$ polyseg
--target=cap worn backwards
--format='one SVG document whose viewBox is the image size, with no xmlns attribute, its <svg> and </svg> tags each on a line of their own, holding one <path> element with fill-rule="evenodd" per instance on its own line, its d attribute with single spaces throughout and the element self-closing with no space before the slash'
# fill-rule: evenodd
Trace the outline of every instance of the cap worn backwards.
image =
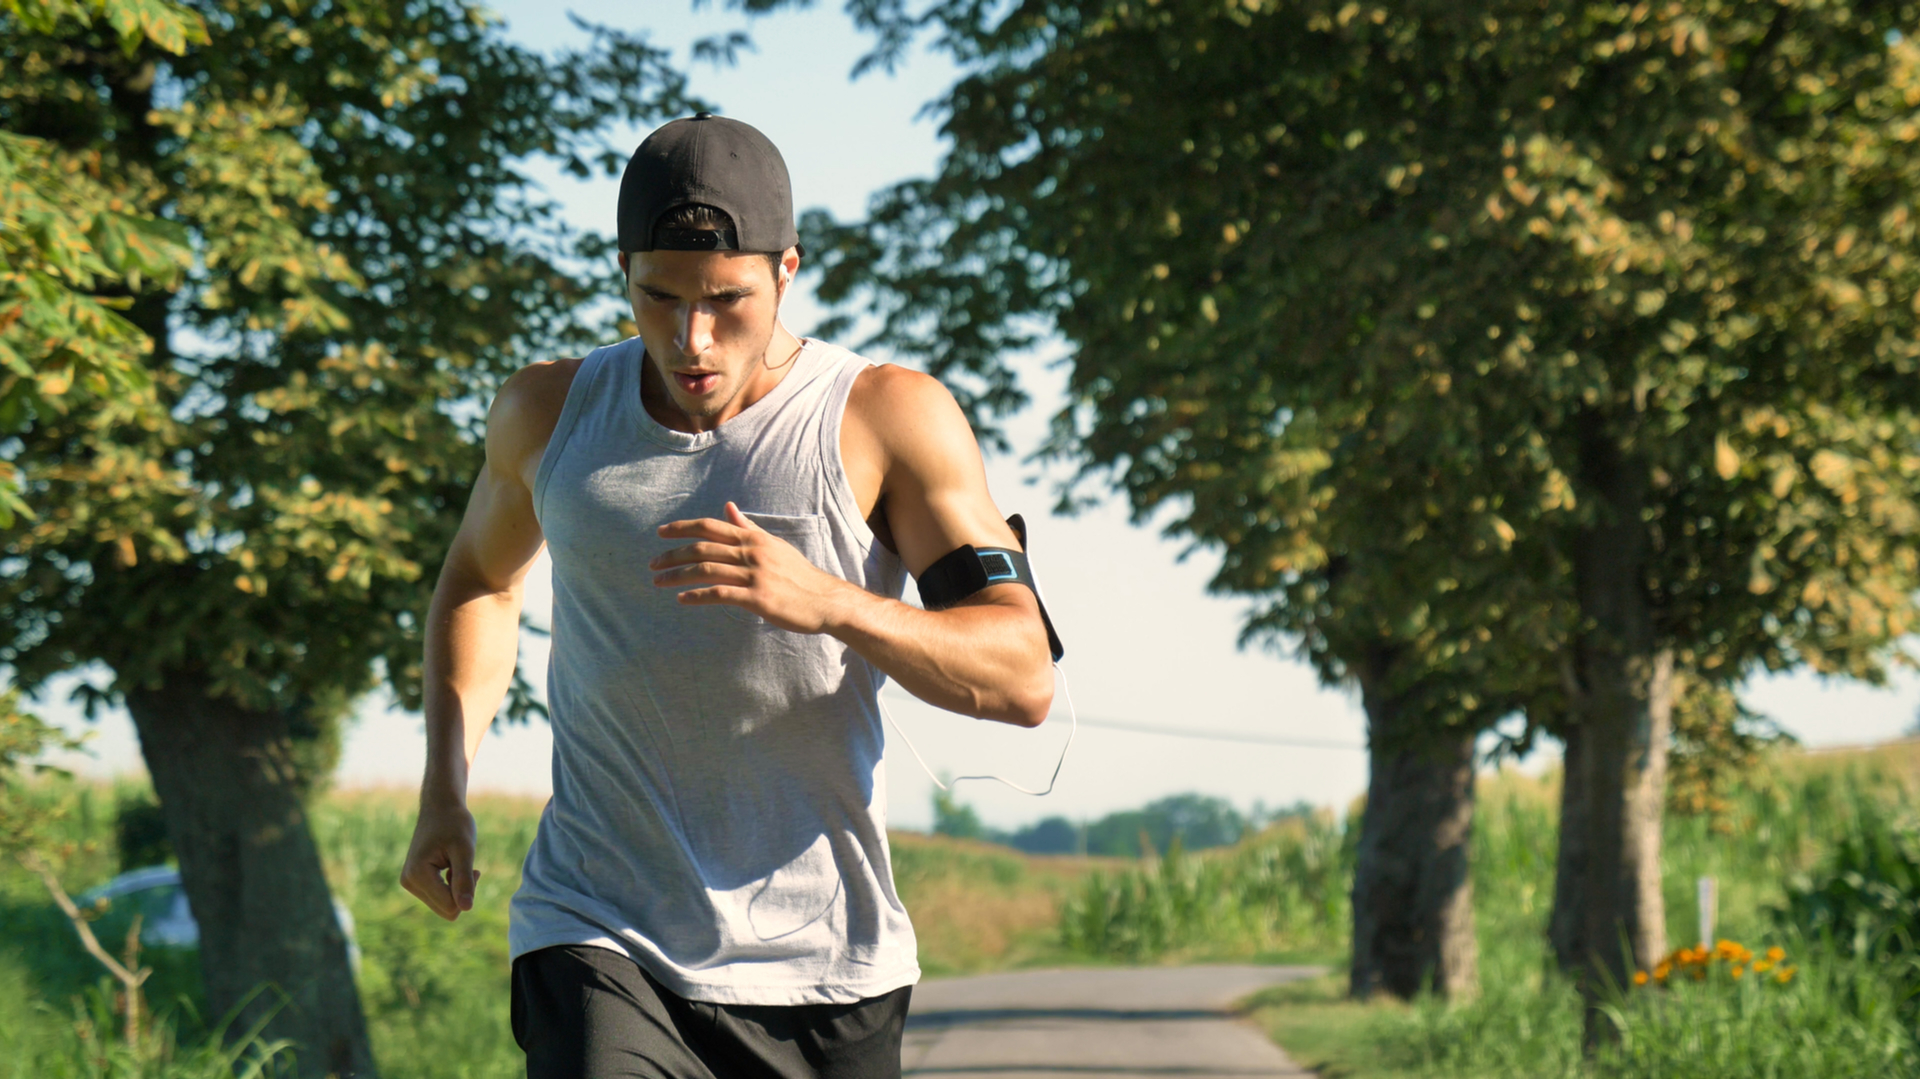
<svg viewBox="0 0 1920 1080">
<path fill-rule="evenodd" d="M 735 250 L 749 252 L 778 252 L 797 245 L 789 175 L 781 154 L 764 134 L 744 122 L 704 113 L 666 123 L 643 141 L 628 163 L 622 178 L 617 213 L 619 249 L 626 252 L 661 250 Z M 655 229 L 665 213 L 687 204 L 704 204 L 726 213 L 734 222 L 734 230 Z"/>
</svg>

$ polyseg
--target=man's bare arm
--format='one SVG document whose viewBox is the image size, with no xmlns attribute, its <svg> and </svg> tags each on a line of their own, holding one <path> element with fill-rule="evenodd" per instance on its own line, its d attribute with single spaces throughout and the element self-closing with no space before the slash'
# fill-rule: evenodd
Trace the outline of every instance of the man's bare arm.
<svg viewBox="0 0 1920 1080">
<path fill-rule="evenodd" d="M 427 756 L 418 821 L 400 882 L 438 914 L 450 920 L 471 907 L 476 833 L 466 802 L 468 774 L 481 741 L 505 695 L 516 664 L 524 578 L 544 543 L 531 500 L 530 480 L 565 395 L 572 370 L 542 363 L 514 375 L 497 396 L 488 417 L 487 458 L 438 580 L 425 628 L 424 698 Z"/>
</svg>

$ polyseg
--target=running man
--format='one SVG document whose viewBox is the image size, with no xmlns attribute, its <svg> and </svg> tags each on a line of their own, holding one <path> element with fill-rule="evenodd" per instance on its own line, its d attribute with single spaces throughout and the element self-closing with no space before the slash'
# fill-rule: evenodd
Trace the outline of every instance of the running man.
<svg viewBox="0 0 1920 1080">
<path fill-rule="evenodd" d="M 775 146 L 750 125 L 706 114 L 665 124 L 640 146 L 623 175 L 618 211 L 619 255 L 639 336 L 574 359 L 531 364 L 508 380 L 489 409 L 485 463 L 434 592 L 425 645 L 428 761 L 402 885 L 449 921 L 472 906 L 476 828 L 465 801 L 468 771 L 516 666 L 523 579 L 544 544 L 552 549 L 554 603 L 548 696 L 554 737 L 553 790 L 511 907 L 512 1025 L 532 1076 L 898 1076 L 907 1000 L 919 974 L 914 933 L 894 886 L 886 834 L 880 685 L 889 677 L 923 700 L 958 713 L 1025 726 L 1039 725 L 1051 707 L 1050 630 L 1029 586 L 995 582 L 938 611 L 901 602 L 904 584 L 964 547 L 1019 549 L 989 494 L 980 453 L 964 415 L 937 379 L 789 333 L 777 311 L 801 259 L 785 164 Z"/>
</svg>

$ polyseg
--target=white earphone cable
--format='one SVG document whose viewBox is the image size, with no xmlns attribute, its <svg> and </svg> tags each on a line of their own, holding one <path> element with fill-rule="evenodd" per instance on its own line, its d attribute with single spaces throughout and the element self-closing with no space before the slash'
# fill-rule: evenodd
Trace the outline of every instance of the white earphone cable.
<svg viewBox="0 0 1920 1080">
<path fill-rule="evenodd" d="M 993 780 L 1023 794 L 1038 797 L 1051 794 L 1077 733 L 1077 716 L 1067 678 L 1059 663 L 1055 662 L 1052 667 L 1060 676 L 1062 690 L 1068 706 L 1071 724 L 1068 738 L 1045 789 L 1036 791 L 994 774 L 966 775 L 955 778 L 950 783 L 941 781 L 928 765 L 912 741 L 887 707 L 884 694 L 876 695 L 885 718 L 905 743 L 915 759 L 940 790 L 949 791 L 960 782 L 971 780 Z"/>
</svg>

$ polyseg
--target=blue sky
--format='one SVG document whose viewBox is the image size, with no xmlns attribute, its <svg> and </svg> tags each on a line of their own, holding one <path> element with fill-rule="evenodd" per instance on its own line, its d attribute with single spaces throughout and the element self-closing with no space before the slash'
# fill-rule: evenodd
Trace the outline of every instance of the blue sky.
<svg viewBox="0 0 1920 1080">
<path fill-rule="evenodd" d="M 1320 687 L 1304 664 L 1234 645 L 1245 603 L 1204 594 L 1216 558 L 1205 551 L 1181 560 L 1182 546 L 1128 521 L 1123 508 L 1110 503 L 1069 519 L 1051 517 L 1048 480 L 1019 459 L 1037 443 L 1060 396 L 1062 376 L 1044 353 L 1019 360 L 1037 405 L 1010 425 L 1017 453 L 989 459 L 990 482 L 1003 513 L 1023 512 L 1031 524 L 1034 563 L 1066 647 L 1071 694 L 1084 717 L 1361 745 L 1365 726 L 1353 694 Z M 834 4 L 753 22 L 710 8 L 696 12 L 680 0 L 557 4 L 496 2 L 511 37 L 546 50 L 581 40 L 565 13 L 649 33 L 691 71 L 694 91 L 767 133 L 782 150 L 792 173 L 797 207 L 826 206 L 843 218 L 861 213 L 871 192 L 895 181 L 933 172 L 941 147 L 936 127 L 916 115 L 951 82 L 955 71 L 943 58 L 918 52 L 899 72 L 850 81 L 847 73 L 868 45 Z M 963 784 L 958 792 L 992 824 L 1008 827 L 1048 815 L 1093 816 L 1190 789 L 1223 796 L 1242 806 L 1306 801 L 1342 808 L 1366 788 L 1363 752 L 1230 743 L 1083 727 L 1053 795 L 1037 800 L 991 784 Z M 1000 773 L 1031 787 L 1042 787 L 1069 732 L 1063 695 L 1049 724 L 1030 732 L 941 713 L 889 688 L 893 712 L 934 768 L 955 774 Z M 1884 691 L 1797 676 L 1759 680 L 1748 688 L 1747 701 L 1813 745 L 1862 743 L 1896 736 L 1911 724 L 1920 705 L 1920 681 L 1903 679 Z M 345 786 L 416 783 L 425 749 L 419 720 L 377 699 L 367 702 L 348 737 L 339 782 Z M 545 793 L 550 742 L 542 725 L 494 732 L 482 747 L 473 782 L 477 788 Z M 929 825 L 932 785 L 897 742 L 888 753 L 887 784 L 893 822 L 911 828 Z M 538 171 L 575 224 L 610 231 L 617 184 L 612 180 L 582 182 Z M 112 714 L 98 722 L 94 756 L 71 764 L 98 775 L 138 769 L 138 750 L 125 715 Z M 693 64 L 686 50 L 702 36 L 745 24 L 759 45 L 732 69 Z M 791 328 L 804 333 L 820 318 L 804 275 L 784 314 Z M 529 588 L 528 611 L 543 623 L 551 598 L 542 567 Z M 545 677 L 545 642 L 529 638 L 522 656 L 536 685 Z M 72 728 L 85 726 L 73 709 L 50 703 L 42 712 Z"/>
</svg>

